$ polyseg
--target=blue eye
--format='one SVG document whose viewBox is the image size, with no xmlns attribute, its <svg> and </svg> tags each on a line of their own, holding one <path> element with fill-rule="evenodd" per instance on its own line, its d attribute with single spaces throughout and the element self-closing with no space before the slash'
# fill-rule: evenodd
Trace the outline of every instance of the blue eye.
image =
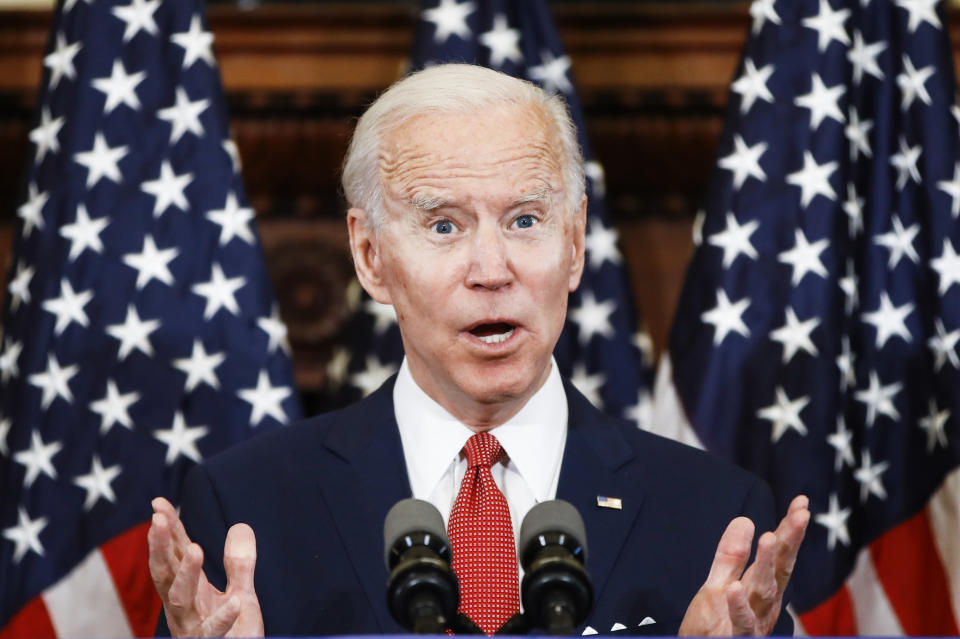
<svg viewBox="0 0 960 639">
<path fill-rule="evenodd" d="M 536 219 L 531 215 L 520 215 L 515 221 L 516 226 L 519 228 L 529 228 L 536 224 Z"/>
<path fill-rule="evenodd" d="M 435 223 L 432 228 L 435 232 L 439 234 L 449 234 L 453 232 L 455 228 L 454 224 L 448 220 L 443 220 Z"/>
</svg>

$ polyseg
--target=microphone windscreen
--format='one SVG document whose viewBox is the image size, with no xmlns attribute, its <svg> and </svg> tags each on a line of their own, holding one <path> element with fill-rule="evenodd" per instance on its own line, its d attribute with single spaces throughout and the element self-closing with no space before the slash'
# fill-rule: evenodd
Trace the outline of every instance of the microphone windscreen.
<svg viewBox="0 0 960 639">
<path fill-rule="evenodd" d="M 563 533 L 574 538 L 583 549 L 583 557 L 585 562 L 587 552 L 585 526 L 581 516 L 574 506 L 568 502 L 558 499 L 540 503 L 533 507 L 527 514 L 522 523 L 519 538 L 519 548 L 521 553 L 525 552 L 531 541 L 535 540 L 540 535 L 546 533 Z"/>
<path fill-rule="evenodd" d="M 396 503 L 389 511 L 384 521 L 384 560 L 388 567 L 391 550 L 397 540 L 411 533 L 421 532 L 436 536 L 443 540 L 445 546 L 449 544 L 442 516 L 435 506 L 424 500 L 409 498 Z"/>
</svg>

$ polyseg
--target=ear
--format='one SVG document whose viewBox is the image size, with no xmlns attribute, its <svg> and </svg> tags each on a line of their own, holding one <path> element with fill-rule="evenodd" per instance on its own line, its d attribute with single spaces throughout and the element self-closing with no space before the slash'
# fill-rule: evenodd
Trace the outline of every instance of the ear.
<svg viewBox="0 0 960 639">
<path fill-rule="evenodd" d="M 587 197 L 584 195 L 578 208 L 573 217 L 571 250 L 572 256 L 570 268 L 569 291 L 572 292 L 578 288 L 584 268 L 585 258 L 585 233 L 587 209 Z"/>
<path fill-rule="evenodd" d="M 389 293 L 385 284 L 383 276 L 384 269 L 381 257 L 380 234 L 374 229 L 369 214 L 362 208 L 350 208 L 347 213 L 347 221 L 350 246 L 355 269 L 359 282 L 369 295 L 376 301 L 382 304 L 392 304 Z"/>
</svg>

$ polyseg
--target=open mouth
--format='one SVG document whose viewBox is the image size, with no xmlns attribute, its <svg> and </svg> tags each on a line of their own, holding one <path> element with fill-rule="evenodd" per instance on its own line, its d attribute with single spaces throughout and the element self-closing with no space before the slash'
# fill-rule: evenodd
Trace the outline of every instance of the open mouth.
<svg viewBox="0 0 960 639">
<path fill-rule="evenodd" d="M 498 322 L 494 323 L 483 323 L 473 328 L 469 332 L 486 344 L 494 344 L 501 343 L 509 339 L 513 334 L 516 327 L 511 324 L 503 322 Z"/>
</svg>

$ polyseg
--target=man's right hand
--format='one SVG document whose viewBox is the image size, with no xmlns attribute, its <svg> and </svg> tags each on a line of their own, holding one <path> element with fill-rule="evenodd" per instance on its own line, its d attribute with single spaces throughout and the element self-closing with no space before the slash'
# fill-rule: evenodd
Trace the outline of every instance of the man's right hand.
<svg viewBox="0 0 960 639">
<path fill-rule="evenodd" d="M 168 627 L 173 637 L 263 637 L 264 629 L 260 606 L 254 588 L 254 573 L 256 561 L 256 543 L 253 531 L 247 524 L 235 524 L 228 532 L 224 548 L 224 567 L 227 579 L 227 589 L 222 592 L 210 584 L 202 570 L 203 552 L 199 545 L 191 542 L 173 506 L 165 498 L 159 497 L 152 501 L 154 513 L 148 535 L 150 572 L 155 586 L 161 598 Z"/>
</svg>

